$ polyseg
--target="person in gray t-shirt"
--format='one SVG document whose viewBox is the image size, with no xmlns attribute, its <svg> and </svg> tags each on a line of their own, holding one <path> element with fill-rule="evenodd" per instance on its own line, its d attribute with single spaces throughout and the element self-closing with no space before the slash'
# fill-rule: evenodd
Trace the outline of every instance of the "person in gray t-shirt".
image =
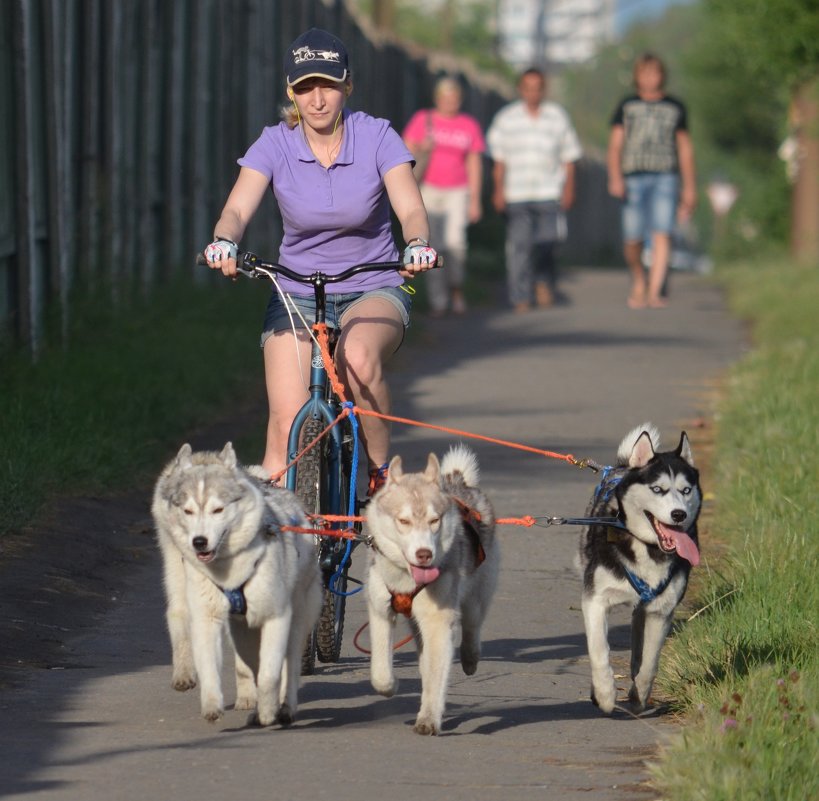
<svg viewBox="0 0 819 801">
<path fill-rule="evenodd" d="M 668 303 L 662 296 L 671 250 L 671 233 L 677 220 L 684 221 L 690 218 L 696 203 L 695 169 L 692 143 L 688 131 L 685 105 L 676 99 L 664 93 L 666 71 L 661 59 L 651 54 L 644 54 L 635 61 L 634 76 L 637 93 L 621 101 L 612 117 L 608 153 L 608 185 L 610 194 L 624 201 L 622 218 L 625 259 L 631 272 L 632 284 L 627 304 L 632 308 L 663 307 Z M 644 243 L 650 239 L 651 263 L 647 282 L 642 260 Z"/>
</svg>

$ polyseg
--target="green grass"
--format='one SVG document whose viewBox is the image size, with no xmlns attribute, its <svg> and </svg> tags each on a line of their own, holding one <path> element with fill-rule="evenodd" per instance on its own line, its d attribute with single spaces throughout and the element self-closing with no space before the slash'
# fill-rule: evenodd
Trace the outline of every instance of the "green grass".
<svg viewBox="0 0 819 801">
<path fill-rule="evenodd" d="M 20 527 L 34 518 L 49 498 L 77 490 L 99 492 L 149 480 L 192 432 L 234 403 L 239 415 L 251 396 L 263 397 L 262 364 L 258 338 L 266 297 L 266 288 L 247 282 L 230 283 L 219 276 L 202 276 L 195 284 L 190 278 L 175 278 L 149 299 L 114 306 L 105 296 L 76 310 L 67 348 L 53 347 L 40 354 L 35 364 L 25 353 L 3 353 L 0 359 L 3 381 L 0 397 L 0 534 Z M 260 420 L 258 450 L 245 458 L 249 461 L 262 457 L 264 421 Z M 237 429 L 246 430 L 249 426 L 237 417 Z"/>
<path fill-rule="evenodd" d="M 734 311 L 752 324 L 754 350 L 733 369 L 727 393 L 721 405 L 712 466 L 716 508 L 709 536 L 727 546 L 726 554 L 706 565 L 691 601 L 702 610 L 678 630 L 664 650 L 658 686 L 679 700 L 688 715 L 684 735 L 665 750 L 654 774 L 664 797 L 672 800 L 801 799 L 819 798 L 819 560 L 819 415 L 816 410 L 819 384 L 819 274 L 815 268 L 798 267 L 783 257 L 735 264 L 720 271 Z"/>
</svg>

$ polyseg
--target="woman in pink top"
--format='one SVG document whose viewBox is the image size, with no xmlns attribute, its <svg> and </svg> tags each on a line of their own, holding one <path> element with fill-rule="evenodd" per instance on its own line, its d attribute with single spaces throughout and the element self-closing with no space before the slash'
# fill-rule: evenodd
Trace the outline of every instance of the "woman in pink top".
<svg viewBox="0 0 819 801">
<path fill-rule="evenodd" d="M 446 77 L 438 81 L 434 90 L 435 108 L 416 111 L 403 132 L 404 141 L 417 159 L 428 158 L 426 169 L 419 180 L 422 194 L 438 251 L 446 254 L 446 267 L 442 270 L 429 272 L 426 277 L 432 316 L 442 316 L 449 307 L 455 314 L 462 314 L 466 309 L 463 288 L 467 247 L 466 229 L 468 224 L 477 222 L 481 216 L 482 154 L 486 147 L 479 123 L 471 116 L 461 112 L 462 90 L 457 80 Z"/>
</svg>

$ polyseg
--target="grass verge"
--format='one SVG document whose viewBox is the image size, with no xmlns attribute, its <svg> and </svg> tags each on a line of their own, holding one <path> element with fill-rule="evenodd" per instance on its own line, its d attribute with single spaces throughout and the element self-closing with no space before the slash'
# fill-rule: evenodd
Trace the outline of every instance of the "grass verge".
<svg viewBox="0 0 819 801">
<path fill-rule="evenodd" d="M 816 411 L 819 382 L 819 275 L 815 267 L 800 267 L 781 257 L 729 265 L 719 272 L 735 313 L 753 324 L 754 350 L 734 369 L 721 409 L 712 468 L 716 501 L 711 536 L 728 546 L 726 556 L 706 567 L 693 603 L 700 608 L 666 645 L 658 681 L 664 691 L 681 700 L 688 715 L 683 734 L 665 749 L 652 772 L 664 798 L 674 801 L 745 801 L 799 801 L 819 797 L 819 586 L 819 493 L 819 416 Z"/>
<path fill-rule="evenodd" d="M 264 395 L 258 335 L 267 295 L 263 287 L 205 274 L 195 282 L 189 277 L 175 278 L 150 297 L 127 304 L 112 304 L 110 297 L 98 298 L 75 312 L 68 348 L 51 348 L 40 354 L 35 364 L 25 353 L 0 355 L 3 378 L 0 429 L 0 535 L 23 526 L 35 516 L 48 498 L 78 490 L 98 492 L 148 480 L 157 474 L 162 464 L 195 429 L 229 406 L 233 397 L 239 412 L 251 394 Z M 259 422 L 259 453 L 251 458 L 261 458 L 264 420 Z"/>
</svg>

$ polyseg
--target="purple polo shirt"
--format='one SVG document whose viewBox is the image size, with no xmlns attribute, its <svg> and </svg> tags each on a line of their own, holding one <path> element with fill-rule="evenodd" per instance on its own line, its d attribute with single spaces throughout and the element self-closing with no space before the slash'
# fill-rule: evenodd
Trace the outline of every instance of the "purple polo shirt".
<svg viewBox="0 0 819 801">
<path fill-rule="evenodd" d="M 383 182 L 384 175 L 395 166 L 412 161 L 412 155 L 387 120 L 374 118 L 364 113 L 344 110 L 344 133 L 340 152 L 334 163 L 327 169 L 318 162 L 305 140 L 301 127 L 290 129 L 283 123 L 265 129 L 238 164 L 254 169 L 269 179 L 282 216 L 284 233 L 279 254 L 281 264 L 307 275 L 317 270 L 335 275 L 353 264 L 397 260 L 398 252 L 392 235 L 389 200 Z M 396 271 L 365 273 L 327 288 L 334 293 L 356 292 L 399 285 L 404 281 Z M 304 285 L 282 279 L 280 283 L 285 290 L 297 294 L 310 294 Z"/>
</svg>

